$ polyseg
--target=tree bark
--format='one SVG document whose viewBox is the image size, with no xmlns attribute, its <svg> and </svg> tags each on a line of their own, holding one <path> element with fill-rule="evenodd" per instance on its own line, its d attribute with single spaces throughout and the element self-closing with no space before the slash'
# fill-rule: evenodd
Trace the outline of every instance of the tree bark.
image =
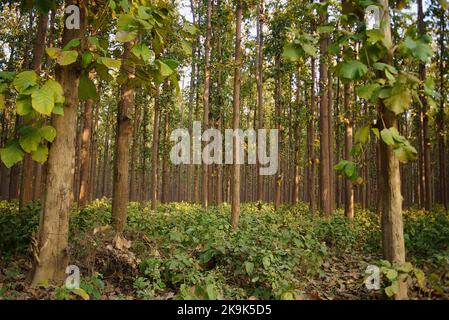
<svg viewBox="0 0 449 320">
<path fill-rule="evenodd" d="M 85 106 L 83 115 L 84 119 L 83 124 L 81 147 L 81 154 L 80 175 L 79 196 L 78 203 L 79 207 L 83 207 L 87 205 L 89 194 L 89 171 L 90 157 L 91 137 L 93 114 L 93 110 L 94 100 L 88 99 L 83 106 Z M 93 74 L 91 71 L 88 78 L 93 79 Z"/>
<path fill-rule="evenodd" d="M 34 197 L 34 187 L 39 188 L 40 186 L 33 184 L 34 163 L 32 159 L 31 154 L 26 153 L 24 158 L 22 170 L 21 191 L 20 189 L 19 207 L 22 209 L 32 201 Z M 31 65 L 33 70 L 38 74 L 40 73 L 42 59 L 43 61 L 45 42 L 48 20 L 48 13 L 41 13 L 38 20 L 37 31 L 36 38 L 33 50 L 33 59 Z"/>
<path fill-rule="evenodd" d="M 65 270 L 68 260 L 67 246 L 68 238 L 68 225 L 70 209 L 73 202 L 73 181 L 75 142 L 78 100 L 78 88 L 81 71 L 81 67 L 78 62 L 65 67 L 57 67 L 57 79 L 64 90 L 65 101 L 64 106 L 64 116 L 52 115 L 52 124 L 58 135 L 50 147 L 48 159 L 48 172 L 46 178 L 46 192 L 39 224 L 38 248 L 36 248 L 32 284 L 36 285 L 46 280 L 50 282 L 60 283 L 65 277 Z M 62 45 L 67 44 L 70 40 L 83 37 L 85 28 L 85 13 L 87 9 L 84 3 L 80 3 L 80 29 L 64 29 L 62 40 Z M 68 4 L 77 4 L 77 1 L 68 1 Z"/>
<path fill-rule="evenodd" d="M 320 122 L 320 199 L 320 205 L 321 209 L 325 215 L 329 215 L 332 209 L 331 202 L 331 172 L 329 171 L 330 165 L 330 151 L 331 153 L 330 144 L 329 112 L 328 81 L 328 51 L 329 33 L 321 33 L 320 40 Z M 327 22 L 327 11 L 320 14 L 321 25 L 325 25 Z M 322 4 L 327 1 L 321 0 Z"/>
<path fill-rule="evenodd" d="M 380 144 L 381 187 L 382 199 L 382 235 L 383 255 L 386 260 L 396 263 L 405 263 L 405 251 L 402 214 L 402 201 L 399 162 L 395 155 L 392 147 L 381 141 Z M 378 0 L 381 10 L 381 30 L 384 35 L 385 42 L 388 46 L 392 46 L 389 9 L 388 0 Z M 380 120 L 384 124 L 386 128 L 397 127 L 397 119 L 395 114 L 387 109 L 382 103 L 379 104 Z M 407 283 L 400 278 L 398 292 L 395 296 L 396 299 L 407 299 Z M 393 61 L 392 52 L 390 50 L 383 62 L 391 65 Z"/>
<path fill-rule="evenodd" d="M 128 75 L 128 80 L 121 85 L 120 92 L 117 115 L 117 131 L 115 147 L 115 160 L 113 186 L 112 217 L 113 226 L 117 236 L 121 237 L 123 233 L 126 221 L 127 206 L 129 199 L 129 182 L 128 178 L 129 170 L 129 148 L 132 132 L 132 122 L 130 114 L 134 104 L 134 88 L 129 82 L 130 77 L 134 72 L 134 67 L 127 63 L 133 43 L 128 42 L 124 44 L 124 50 L 122 58 L 122 64 L 121 73 Z"/>
<path fill-rule="evenodd" d="M 242 0 L 237 0 L 236 7 L 236 27 L 235 50 L 234 84 L 233 101 L 233 129 L 235 130 L 239 128 L 240 120 L 240 97 L 241 75 L 241 46 L 242 8 Z M 231 189 L 232 189 L 231 218 L 231 225 L 234 230 L 236 230 L 238 225 L 240 210 L 240 164 L 237 163 L 238 157 L 238 138 L 233 135 L 233 147 L 232 184 Z"/>
</svg>

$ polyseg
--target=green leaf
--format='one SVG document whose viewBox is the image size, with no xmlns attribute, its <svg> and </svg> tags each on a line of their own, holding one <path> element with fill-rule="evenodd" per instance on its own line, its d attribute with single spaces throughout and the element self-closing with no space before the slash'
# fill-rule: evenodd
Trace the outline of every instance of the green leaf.
<svg viewBox="0 0 449 320">
<path fill-rule="evenodd" d="M 398 90 L 392 89 L 392 93 L 389 97 L 384 100 L 385 105 L 388 109 L 396 114 L 398 114 L 402 113 L 408 108 L 412 101 L 412 97 L 411 93 L 409 89 L 401 86 L 402 87 Z"/>
<path fill-rule="evenodd" d="M 84 289 L 80 288 L 74 288 L 76 289 L 72 289 L 72 292 L 80 297 L 84 300 L 89 300 L 90 298 L 90 297 L 86 292 Z"/>
<path fill-rule="evenodd" d="M 17 140 L 13 140 L 6 145 L 5 148 L 0 149 L 0 158 L 7 168 L 10 168 L 15 164 L 19 162 L 23 159 L 24 155 L 24 153 L 19 144 Z"/>
<path fill-rule="evenodd" d="M 366 65 L 359 61 L 354 60 L 350 60 L 352 61 L 343 62 L 340 68 L 339 72 L 339 76 L 344 79 L 353 80 L 358 80 L 362 78 L 368 71 L 368 69 Z"/>
<path fill-rule="evenodd" d="M 389 286 L 385 288 L 385 292 L 388 297 L 392 297 L 399 292 L 399 285 L 397 281 L 395 281 Z"/>
<path fill-rule="evenodd" d="M 97 37 L 88 37 L 88 41 L 93 45 L 95 46 L 97 50 L 99 50 L 104 54 L 106 54 L 106 50 L 102 47 Z"/>
<path fill-rule="evenodd" d="M 54 107 L 55 102 L 54 95 L 54 91 L 48 86 L 42 86 L 42 87 L 34 91 L 32 95 L 31 94 L 32 102 L 31 100 L 33 109 L 42 114 L 46 115 L 50 115 Z"/>
<path fill-rule="evenodd" d="M 398 73 L 397 69 L 393 66 L 383 63 L 378 62 L 373 64 L 373 68 L 380 71 L 384 71 L 386 68 L 390 73 L 394 74 L 396 74 Z"/>
<path fill-rule="evenodd" d="M 74 38 L 76 39 L 71 39 L 62 49 L 62 51 L 66 51 L 76 47 L 80 45 L 81 42 L 79 38 Z"/>
<path fill-rule="evenodd" d="M 55 103 L 55 105 L 52 111 L 52 113 L 63 116 L 64 115 L 64 111 L 63 104 L 61 103 Z"/>
<path fill-rule="evenodd" d="M 45 145 L 40 144 L 36 150 L 31 152 L 32 159 L 37 162 L 42 164 L 46 162 L 48 158 L 48 147 Z"/>
<path fill-rule="evenodd" d="M 369 124 L 366 125 L 358 129 L 356 133 L 355 132 L 354 141 L 357 143 L 365 144 L 368 141 L 370 132 L 371 125 Z"/>
<path fill-rule="evenodd" d="M 15 72 L 1 71 L 0 72 L 0 79 L 2 79 L 8 81 L 12 80 L 14 78 L 15 74 Z"/>
<path fill-rule="evenodd" d="M 345 166 L 347 165 L 348 161 L 346 160 L 340 160 L 339 163 L 334 166 L 334 169 L 337 171 L 343 171 Z"/>
<path fill-rule="evenodd" d="M 301 46 L 306 54 L 312 57 L 315 57 L 317 55 L 317 51 L 315 47 L 307 43 L 302 43 Z"/>
<path fill-rule="evenodd" d="M 192 47 L 190 43 L 185 40 L 181 40 L 181 47 L 184 53 L 189 56 L 192 55 Z"/>
<path fill-rule="evenodd" d="M 423 271 L 419 269 L 416 268 L 412 271 L 414 271 L 414 276 L 415 276 L 417 281 L 420 288 L 425 288 L 425 275 Z"/>
<path fill-rule="evenodd" d="M 254 264 L 252 262 L 246 261 L 244 264 L 245 269 L 248 275 L 251 275 L 252 271 L 253 273 L 254 268 Z"/>
<path fill-rule="evenodd" d="M 159 72 L 162 77 L 167 77 L 171 75 L 174 71 L 173 69 L 172 69 L 165 63 L 160 60 L 156 60 L 155 62 L 158 67 Z"/>
<path fill-rule="evenodd" d="M 80 78 L 78 94 L 81 101 L 84 101 L 90 99 L 94 100 L 98 99 L 98 97 L 95 84 L 94 83 L 88 76 L 87 74 L 83 73 L 81 77 Z"/>
<path fill-rule="evenodd" d="M 355 163 L 353 162 L 348 162 L 344 168 L 344 172 L 347 177 L 353 179 L 353 178 L 357 177 L 357 168 Z"/>
<path fill-rule="evenodd" d="M 390 130 L 386 128 L 384 128 L 380 133 L 382 139 L 387 145 L 394 146 L 395 144 L 392 134 Z"/>
<path fill-rule="evenodd" d="M 2 94 L 0 94 L 0 111 L 4 109 L 6 105 L 5 102 L 5 96 Z"/>
<path fill-rule="evenodd" d="M 93 60 L 93 56 L 92 53 L 88 52 L 84 52 L 82 56 L 82 60 L 83 68 L 86 69 L 92 61 Z"/>
<path fill-rule="evenodd" d="M 62 51 L 60 55 L 57 59 L 58 64 L 59 64 L 62 66 L 70 65 L 71 64 L 75 62 L 76 62 L 78 56 L 78 52 L 73 50 L 69 50 L 71 51 Z"/>
<path fill-rule="evenodd" d="M 27 115 L 28 114 L 33 110 L 32 108 L 31 99 L 29 96 L 25 96 L 19 95 L 17 99 L 16 100 L 16 111 L 18 115 L 23 116 Z"/>
<path fill-rule="evenodd" d="M 368 42 L 372 43 L 373 44 L 377 42 L 380 42 L 384 40 L 384 34 L 378 29 L 377 29 L 366 30 L 366 34 L 368 38 Z"/>
<path fill-rule="evenodd" d="M 37 150 L 39 144 L 41 140 L 41 136 L 39 130 L 34 127 L 28 126 L 20 129 L 20 132 L 19 143 L 23 150 L 28 153 Z"/>
<path fill-rule="evenodd" d="M 39 129 L 39 133 L 41 136 L 43 138 L 49 142 L 53 142 L 56 136 L 56 129 L 53 127 L 49 125 L 42 127 Z"/>
<path fill-rule="evenodd" d="M 45 49 L 46 52 L 51 59 L 57 59 L 61 54 L 61 49 L 59 48 L 49 47 Z"/>
<path fill-rule="evenodd" d="M 377 83 L 373 83 L 365 86 L 360 86 L 356 88 L 356 92 L 359 97 L 362 98 L 366 100 L 371 100 L 375 91 L 379 88 L 380 88 L 380 85 Z"/>
<path fill-rule="evenodd" d="M 109 68 L 118 69 L 120 68 L 121 64 L 121 60 L 114 59 L 106 57 L 99 57 L 97 60 L 97 62 L 102 64 Z"/>
<path fill-rule="evenodd" d="M 123 43 L 132 41 L 133 40 L 137 37 L 138 33 L 137 31 L 132 31 L 130 32 L 122 30 L 116 33 L 116 41 L 121 42 Z"/>
<path fill-rule="evenodd" d="M 151 52 L 147 45 L 143 44 L 145 43 L 140 43 L 135 45 L 134 45 L 131 51 L 136 57 L 141 58 L 144 62 L 148 62 L 150 60 L 151 56 Z"/>
<path fill-rule="evenodd" d="M 20 93 L 26 89 L 30 87 L 35 86 L 37 83 L 37 75 L 35 71 L 23 71 L 16 76 L 13 82 L 13 84 L 17 91 Z"/>
<path fill-rule="evenodd" d="M 388 269 L 388 271 L 386 273 L 386 277 L 392 282 L 397 279 L 398 273 L 395 269 Z"/>
<path fill-rule="evenodd" d="M 54 80 L 50 79 L 46 81 L 42 87 L 43 88 L 46 90 L 53 92 L 53 96 L 55 103 L 63 103 L 64 101 L 63 89 L 59 82 L 58 82 Z"/>
</svg>

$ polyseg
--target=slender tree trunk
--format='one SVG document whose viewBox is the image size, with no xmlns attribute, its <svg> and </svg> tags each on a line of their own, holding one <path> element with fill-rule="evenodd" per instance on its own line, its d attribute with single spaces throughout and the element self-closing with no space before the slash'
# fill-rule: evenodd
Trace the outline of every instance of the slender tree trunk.
<svg viewBox="0 0 449 320">
<path fill-rule="evenodd" d="M 446 170 L 445 165 L 446 165 L 445 144 L 445 122 L 444 103 L 444 99 L 441 99 L 437 116 L 437 127 L 439 162 L 439 177 L 440 197 L 440 201 L 444 206 L 446 210 L 448 209 L 447 192 Z M 445 48 L 444 44 L 445 28 L 446 21 L 444 20 L 445 14 L 443 9 L 440 20 L 440 38 L 439 42 L 440 48 L 439 66 L 440 78 L 440 93 L 441 97 L 445 97 L 444 68 L 444 52 Z"/>
<path fill-rule="evenodd" d="M 204 78 L 205 76 L 204 85 L 203 100 L 204 116 L 203 118 L 204 130 L 207 130 L 209 127 L 209 106 L 210 84 L 210 46 L 211 30 L 212 8 L 212 0 L 207 0 L 207 10 L 206 31 L 204 47 L 205 47 L 204 70 Z M 202 166 L 203 171 L 202 180 L 202 204 L 203 208 L 207 208 L 209 201 L 209 193 L 208 189 L 209 185 L 209 166 L 204 162 Z"/>
<path fill-rule="evenodd" d="M 136 201 L 137 199 L 138 186 L 137 171 L 136 166 L 138 162 L 138 153 L 139 137 L 139 133 L 141 122 L 141 114 L 140 103 L 136 102 L 134 106 L 133 136 L 132 142 L 131 157 L 130 181 L 130 197 L 129 195 L 131 201 Z"/>
<path fill-rule="evenodd" d="M 118 103 L 117 120 L 117 131 L 115 147 L 115 158 L 113 186 L 112 213 L 112 219 L 117 241 L 122 236 L 126 221 L 127 207 L 129 199 L 129 182 L 128 178 L 129 170 L 129 148 L 132 132 L 132 126 L 131 111 L 134 105 L 134 87 L 130 84 L 129 80 L 121 85 L 120 92 L 120 99 Z M 128 61 L 133 43 L 128 42 L 124 44 L 124 50 L 122 58 L 122 64 L 121 73 L 130 76 L 134 74 L 134 67 L 129 65 Z"/>
<path fill-rule="evenodd" d="M 158 84 L 156 87 L 156 93 L 154 107 L 153 132 L 152 152 L 151 173 L 151 209 L 155 211 L 157 207 L 158 191 L 158 170 L 159 148 L 159 130 L 160 104 L 159 106 L 160 100 L 160 87 Z"/>
<path fill-rule="evenodd" d="M 282 87 L 281 76 L 281 58 L 278 54 L 275 58 L 275 67 L 276 71 L 275 82 L 275 106 L 276 122 L 276 126 L 279 131 L 280 140 L 282 141 L 281 108 L 282 110 L 281 102 L 282 92 L 281 85 Z M 282 163 L 281 150 L 279 150 L 277 155 L 278 159 L 278 170 L 276 175 L 275 186 L 275 192 L 274 207 L 276 211 L 279 209 L 281 201 L 281 196 L 283 180 Z"/>
<path fill-rule="evenodd" d="M 168 159 L 168 155 L 169 133 L 170 113 L 167 111 L 165 114 L 165 118 L 163 132 L 163 139 L 164 147 L 163 151 L 162 172 L 162 179 L 161 192 L 162 190 L 161 199 L 161 203 L 165 203 L 169 202 L 169 176 Z"/>
<path fill-rule="evenodd" d="M 423 171 L 424 197 L 424 208 L 428 211 L 430 211 L 432 206 L 431 181 L 430 154 L 430 144 L 428 124 L 429 121 L 428 116 L 428 107 L 426 98 L 421 90 L 420 99 L 422 105 L 420 109 L 420 119 L 422 122 L 421 130 L 422 128 L 422 139 L 423 153 L 422 157 L 423 161 Z M 422 0 L 417 0 L 418 14 L 418 33 L 423 36 L 425 33 L 424 19 L 423 2 Z M 426 67 L 424 63 L 420 63 L 419 68 L 419 77 L 421 81 L 426 81 Z"/>
<path fill-rule="evenodd" d="M 235 50 L 234 84 L 233 101 L 233 129 L 235 130 L 239 128 L 240 120 L 240 97 L 241 75 L 241 42 L 242 12 L 242 0 L 237 0 L 236 5 L 236 27 Z M 239 148 L 238 137 L 234 135 L 233 138 L 233 147 L 232 184 L 231 188 L 232 190 L 231 219 L 231 225 L 234 230 L 236 230 L 238 225 L 240 210 L 240 164 L 238 164 L 239 153 Z"/>
<path fill-rule="evenodd" d="M 309 202 L 310 210 L 312 214 L 316 211 L 316 186 L 315 182 L 316 172 L 316 160 L 314 144 L 315 144 L 315 118 L 316 109 L 315 86 L 315 79 L 316 75 L 315 68 L 315 60 L 313 57 L 311 60 L 311 83 L 310 106 L 310 112 L 308 122 L 308 132 L 307 136 L 308 144 L 307 142 L 308 150 L 308 164 L 309 166 L 307 183 L 308 185 L 308 198 Z"/>
<path fill-rule="evenodd" d="M 34 185 L 33 181 L 34 163 L 32 159 L 31 154 L 26 153 L 24 158 L 22 170 L 22 176 L 20 196 L 19 207 L 22 208 L 28 204 L 33 200 L 34 194 L 34 187 L 38 188 L 41 186 Z M 36 40 L 34 46 L 33 50 L 33 54 L 32 67 L 35 72 L 39 74 L 41 67 L 41 63 L 43 59 L 48 20 L 48 13 L 41 13 L 38 20 Z"/>
<path fill-rule="evenodd" d="M 350 153 L 353 145 L 353 111 L 350 104 L 350 86 L 347 82 L 344 85 L 344 99 L 345 121 L 345 135 L 344 158 L 349 161 L 352 161 L 352 157 Z M 352 181 L 349 179 L 345 178 L 345 213 L 346 217 L 352 220 L 354 217 L 354 189 Z"/>
<path fill-rule="evenodd" d="M 81 208 L 85 206 L 88 202 L 89 190 L 89 169 L 90 157 L 91 135 L 92 128 L 93 110 L 94 100 L 88 99 L 83 106 L 85 106 L 83 115 L 84 117 L 82 135 L 81 155 L 80 174 L 80 179 L 78 204 Z M 91 71 L 88 78 L 93 79 L 93 74 Z"/>
<path fill-rule="evenodd" d="M 263 129 L 264 125 L 264 110 L 263 87 L 263 20 L 264 0 L 259 0 L 259 2 L 257 5 L 257 27 L 256 50 L 255 64 L 256 68 L 255 72 L 256 74 L 257 98 L 258 126 L 259 129 Z M 257 201 L 264 201 L 264 176 L 260 175 L 260 171 L 261 166 L 260 161 L 257 154 L 257 164 L 256 168 L 257 180 Z"/>
<path fill-rule="evenodd" d="M 330 134 L 329 121 L 328 78 L 328 49 L 329 33 L 321 33 L 320 42 L 320 110 L 320 188 L 320 205 L 321 209 L 325 215 L 329 215 L 331 211 L 331 180 L 330 178 L 331 174 L 329 170 L 330 166 L 330 143 L 329 138 Z M 327 11 L 320 14 L 321 25 L 325 25 L 327 22 Z M 321 0 L 320 2 L 326 2 L 325 0 Z"/>
<path fill-rule="evenodd" d="M 382 189 L 380 191 L 382 195 L 382 241 L 384 258 L 391 262 L 401 263 L 405 263 L 405 251 L 402 214 L 402 201 L 399 162 L 394 153 L 392 147 L 381 141 L 380 146 L 381 176 L 380 175 Z M 391 37 L 390 20 L 388 0 L 378 0 L 381 10 L 381 31 L 383 32 L 387 46 L 393 47 Z M 386 128 L 397 127 L 397 122 L 396 115 L 387 109 L 384 105 L 380 104 L 379 108 L 380 113 L 381 123 L 385 124 Z M 407 299 L 407 283 L 400 278 L 398 292 L 395 296 L 396 299 Z M 391 50 L 383 62 L 391 65 L 393 61 Z"/>
</svg>

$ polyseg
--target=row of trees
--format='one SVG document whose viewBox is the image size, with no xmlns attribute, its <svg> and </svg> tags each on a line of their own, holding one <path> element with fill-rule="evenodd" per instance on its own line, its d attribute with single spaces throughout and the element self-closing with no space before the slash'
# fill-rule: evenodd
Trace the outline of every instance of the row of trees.
<svg viewBox="0 0 449 320">
<path fill-rule="evenodd" d="M 158 202 L 179 201 L 197 202 L 206 208 L 212 204 L 231 203 L 231 225 L 237 229 L 241 201 L 273 202 L 276 209 L 283 203 L 309 202 L 311 211 L 329 215 L 335 208 L 344 207 L 346 216 L 353 218 L 355 202 L 382 213 L 384 255 L 389 261 L 405 262 L 401 207 L 416 205 L 429 211 L 435 203 L 447 206 L 448 199 L 447 132 L 447 13 L 446 2 L 400 1 L 370 1 L 344 0 L 340 2 L 191 0 L 188 5 L 192 17 L 181 17 L 177 10 L 184 4 L 159 1 L 67 1 L 63 4 L 48 0 L 25 5 L 12 1 L 1 4 L 4 22 L 0 31 L 4 49 L 0 55 L 3 70 L 0 74 L 1 139 L 0 196 L 6 199 L 18 199 L 22 208 L 34 200 L 41 200 L 43 207 L 35 256 L 34 282 L 62 279 L 66 263 L 68 216 L 73 202 L 82 207 L 95 198 L 112 197 L 116 243 L 121 243 L 128 201 L 151 201 L 154 210 Z M 202 121 L 202 128 L 279 128 L 279 168 L 275 176 L 259 176 L 260 158 L 256 166 L 236 164 L 234 147 L 234 165 L 172 165 L 169 160 L 171 130 L 184 126 L 192 133 L 194 120 Z M 367 28 L 365 13 L 370 4 L 381 12 L 378 29 Z M 80 9 L 79 29 L 69 29 L 65 23 L 72 13 L 61 10 L 73 4 Z M 406 297 L 406 287 L 402 284 L 397 297 Z"/>
</svg>

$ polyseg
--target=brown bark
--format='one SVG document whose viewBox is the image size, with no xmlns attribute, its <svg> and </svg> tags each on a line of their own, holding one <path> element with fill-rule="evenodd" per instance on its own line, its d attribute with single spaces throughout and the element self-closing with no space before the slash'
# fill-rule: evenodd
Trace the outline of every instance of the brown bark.
<svg viewBox="0 0 449 320">
<path fill-rule="evenodd" d="M 80 177 L 78 205 L 82 208 L 87 205 L 89 194 L 89 170 L 90 158 L 91 136 L 93 115 L 93 111 L 94 99 L 88 99 L 83 106 L 85 106 L 83 116 L 84 118 L 83 123 L 83 127 L 81 139 L 81 149 L 80 172 Z M 93 72 L 90 72 L 89 77 L 92 81 L 93 76 Z"/>
<path fill-rule="evenodd" d="M 240 104 L 241 70 L 241 41 L 242 37 L 241 33 L 242 23 L 242 0 L 237 0 L 236 7 L 236 27 L 235 50 L 234 84 L 233 101 L 233 129 L 235 130 L 239 128 L 240 120 Z M 234 230 L 236 230 L 238 225 L 240 210 L 240 164 L 237 163 L 238 157 L 238 141 L 236 135 L 233 138 L 233 147 L 232 184 L 231 188 L 232 192 L 231 215 L 231 225 Z"/>
<path fill-rule="evenodd" d="M 405 251 L 402 214 L 402 201 L 399 162 L 394 153 L 392 147 L 381 141 L 380 146 L 381 183 L 382 203 L 382 235 L 383 255 L 386 260 L 397 263 L 405 263 Z M 387 46 L 392 46 L 388 0 L 377 0 L 381 8 L 381 31 L 383 32 Z M 397 127 L 397 119 L 395 114 L 390 111 L 381 103 L 379 106 L 380 119 L 386 128 Z M 399 279 L 399 291 L 395 296 L 396 299 L 407 299 L 407 284 Z M 383 63 L 391 64 L 394 61 L 390 50 Z"/>
<path fill-rule="evenodd" d="M 212 7 L 212 0 L 207 0 L 207 10 L 206 31 L 204 47 L 205 47 L 204 68 L 204 83 L 203 102 L 204 114 L 203 118 L 204 130 L 207 130 L 209 127 L 209 106 L 210 84 L 210 47 L 211 29 Z M 202 180 L 202 204 L 203 208 L 207 208 L 209 201 L 209 165 L 203 163 L 202 167 L 203 171 Z"/>
<path fill-rule="evenodd" d="M 281 64 L 280 55 L 275 56 L 275 66 L 276 70 L 275 83 L 275 104 L 276 122 L 276 126 L 279 131 L 280 141 L 282 141 L 281 113 L 282 106 L 281 105 L 282 90 L 281 87 Z M 275 211 L 279 209 L 281 201 L 281 196 L 283 180 L 281 149 L 279 147 L 278 156 L 278 170 L 276 175 L 275 184 L 275 194 L 274 205 Z"/>
<path fill-rule="evenodd" d="M 78 88 L 81 71 L 79 63 L 75 63 L 64 67 L 57 67 L 57 79 L 64 90 L 65 101 L 64 106 L 64 116 L 52 115 L 52 124 L 58 135 L 50 147 L 48 159 L 48 172 L 46 178 L 46 194 L 44 198 L 42 213 L 40 218 L 38 242 L 35 254 L 34 269 L 32 280 L 33 286 L 45 281 L 60 283 L 65 277 L 65 270 L 68 260 L 67 248 L 69 215 L 73 199 L 73 178 L 75 143 L 78 97 Z M 80 29 L 64 29 L 62 43 L 66 44 L 73 38 L 82 38 L 85 30 L 85 15 L 86 9 L 85 4 L 81 2 L 80 19 Z M 69 1 L 68 4 L 75 4 L 75 1 Z"/>
<path fill-rule="evenodd" d="M 325 215 L 329 215 L 332 209 L 331 200 L 331 182 L 330 161 L 330 155 L 331 149 L 330 140 L 329 115 L 328 78 L 328 53 L 329 33 L 321 33 L 320 40 L 320 109 L 320 188 L 320 205 L 321 209 Z M 320 14 L 321 25 L 325 25 L 327 22 L 327 11 Z M 321 2 L 326 2 L 325 0 L 321 0 Z"/>
<path fill-rule="evenodd" d="M 263 129 L 264 125 L 264 110 L 263 87 L 263 20 L 264 0 L 260 0 L 260 1 L 257 5 L 257 26 L 256 49 L 255 66 L 257 93 L 257 102 L 258 124 L 258 129 Z M 256 168 L 257 182 L 257 201 L 263 201 L 264 199 L 263 194 L 264 196 L 264 176 L 259 174 L 259 170 L 261 166 L 258 155 L 257 156 L 257 164 Z"/>
<path fill-rule="evenodd" d="M 129 83 L 129 79 L 121 85 L 118 105 L 117 118 L 117 131 L 115 147 L 115 160 L 113 186 L 112 217 L 113 226 L 117 236 L 121 236 L 123 232 L 126 221 L 127 206 L 129 199 L 129 182 L 128 178 L 129 170 L 129 148 L 132 132 L 132 127 L 131 110 L 134 105 L 134 87 Z M 134 74 L 134 67 L 127 63 L 133 43 L 128 42 L 124 44 L 124 50 L 122 58 L 122 62 L 121 73 L 130 76 Z"/>
<path fill-rule="evenodd" d="M 129 197 L 131 201 L 137 201 L 138 186 L 136 165 L 138 162 L 138 155 L 139 135 L 139 131 L 141 123 L 141 116 L 140 103 L 136 102 L 134 106 L 134 117 L 133 126 L 131 155 L 130 182 L 130 188 L 129 186 L 130 193 Z"/>
<path fill-rule="evenodd" d="M 41 186 L 35 186 L 33 182 L 34 168 L 34 163 L 32 159 L 31 154 L 27 153 L 24 158 L 22 170 L 21 188 L 20 192 L 19 205 L 20 208 L 23 208 L 27 205 L 33 200 L 34 196 L 34 187 L 38 188 Z M 33 59 L 31 65 L 33 70 L 38 74 L 40 73 L 41 65 L 42 59 L 43 61 L 45 42 L 48 20 L 48 13 L 41 13 L 38 20 L 37 31 L 36 38 L 33 50 Z"/>
<path fill-rule="evenodd" d="M 432 206 L 431 181 L 430 154 L 430 144 L 428 124 L 429 121 L 428 116 L 428 107 L 427 100 L 422 90 L 420 90 L 420 99 L 421 101 L 420 112 L 422 147 L 422 163 L 423 169 L 422 176 L 424 196 L 423 198 L 424 202 L 424 208 L 428 211 L 430 211 Z M 418 14 L 418 33 L 421 35 L 425 35 L 423 4 L 422 0 L 417 0 Z M 419 79 L 424 82 L 426 79 L 426 67 L 424 63 L 420 63 L 419 68 Z"/>
<path fill-rule="evenodd" d="M 344 99 L 345 121 L 345 137 L 344 154 L 344 158 L 349 161 L 352 161 L 352 157 L 350 153 L 353 143 L 353 111 L 351 107 L 350 96 L 350 86 L 347 82 L 344 85 Z M 353 184 L 351 180 L 346 178 L 345 181 L 345 216 L 350 219 L 354 219 L 354 189 Z"/>
<path fill-rule="evenodd" d="M 151 198 L 150 196 L 151 204 L 151 209 L 155 211 L 157 207 L 158 191 L 158 170 L 159 148 L 159 125 L 160 109 L 159 111 L 160 105 L 160 86 L 156 84 L 156 93 L 154 105 L 153 133 L 152 149 L 151 162 Z"/>
</svg>

